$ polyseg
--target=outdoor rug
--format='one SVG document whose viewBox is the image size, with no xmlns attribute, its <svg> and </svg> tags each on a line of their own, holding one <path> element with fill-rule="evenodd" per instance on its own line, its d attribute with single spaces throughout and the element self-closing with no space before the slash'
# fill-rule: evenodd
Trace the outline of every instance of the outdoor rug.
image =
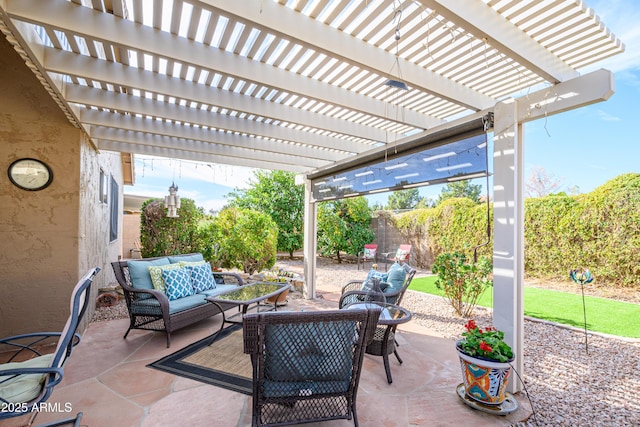
<svg viewBox="0 0 640 427">
<path fill-rule="evenodd" d="M 213 338 L 207 337 L 146 366 L 166 372 L 252 396 L 252 369 L 250 356 L 243 353 L 243 333 L 241 325 L 234 325 L 224 329 Z"/>
</svg>

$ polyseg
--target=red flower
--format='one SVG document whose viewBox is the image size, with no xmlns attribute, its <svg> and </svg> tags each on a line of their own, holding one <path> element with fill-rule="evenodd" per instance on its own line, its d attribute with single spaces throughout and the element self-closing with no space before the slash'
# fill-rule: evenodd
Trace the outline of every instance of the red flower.
<svg viewBox="0 0 640 427">
<path fill-rule="evenodd" d="M 493 351 L 492 347 L 485 342 L 486 341 L 481 341 L 479 346 L 481 351 L 484 351 L 490 353 Z"/>
<path fill-rule="evenodd" d="M 470 319 L 465 326 L 465 329 L 466 327 L 467 331 L 470 331 L 476 328 L 477 326 L 475 320 L 471 319 Z"/>
</svg>

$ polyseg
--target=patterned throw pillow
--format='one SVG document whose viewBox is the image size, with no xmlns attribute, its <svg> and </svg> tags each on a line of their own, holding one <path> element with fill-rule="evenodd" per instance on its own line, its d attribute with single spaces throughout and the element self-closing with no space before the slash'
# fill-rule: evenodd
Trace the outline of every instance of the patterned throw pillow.
<svg viewBox="0 0 640 427">
<path fill-rule="evenodd" d="M 187 268 L 180 268 L 173 270 L 166 270 L 162 271 L 162 276 L 164 280 L 167 297 L 170 301 L 189 296 L 194 295 L 194 290 L 191 282 L 190 275 Z"/>
<path fill-rule="evenodd" d="M 210 264 L 205 263 L 200 265 L 190 266 L 186 267 L 190 270 L 192 283 L 195 293 L 196 293 L 215 288 L 216 284 L 211 268 Z"/>
<path fill-rule="evenodd" d="M 364 257 L 368 259 L 372 259 L 375 257 L 376 253 L 376 249 L 368 248 L 364 248 Z"/>
<path fill-rule="evenodd" d="M 368 274 L 363 283 L 361 290 L 369 292 L 369 291 L 373 290 L 373 281 L 370 279 L 375 278 L 379 280 L 380 291 L 384 291 L 387 285 L 386 283 L 387 279 L 387 274 L 378 271 L 373 269 L 371 269 Z"/>
<path fill-rule="evenodd" d="M 400 261 L 405 262 L 407 261 L 409 257 L 410 251 L 398 249 L 396 253 L 396 261 Z"/>
<path fill-rule="evenodd" d="M 152 284 L 154 289 L 158 290 L 164 293 L 165 291 L 165 285 L 164 281 L 162 277 L 162 270 L 173 270 L 181 268 L 181 264 L 175 263 L 161 266 L 149 266 L 148 268 L 151 279 Z"/>
</svg>

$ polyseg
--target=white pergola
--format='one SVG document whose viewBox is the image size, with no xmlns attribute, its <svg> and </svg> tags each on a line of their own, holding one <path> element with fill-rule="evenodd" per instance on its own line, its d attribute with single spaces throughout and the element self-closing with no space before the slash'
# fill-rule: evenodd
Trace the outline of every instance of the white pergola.
<svg viewBox="0 0 640 427">
<path fill-rule="evenodd" d="M 348 168 L 360 158 L 374 158 L 435 137 L 488 113 L 494 113 L 494 321 L 519 356 L 523 350 L 523 124 L 528 121 L 607 99 L 613 92 L 613 75 L 604 69 L 581 76 L 578 70 L 625 50 L 622 44 L 581 0 L 129 0 L 0 0 L 0 29 L 74 125 L 84 130 L 97 149 L 258 168 L 292 171 L 307 177 Z M 305 272 L 308 296 L 315 296 L 315 208 L 310 179 L 306 179 L 305 242 Z M 522 373 L 522 356 L 515 363 Z"/>
</svg>

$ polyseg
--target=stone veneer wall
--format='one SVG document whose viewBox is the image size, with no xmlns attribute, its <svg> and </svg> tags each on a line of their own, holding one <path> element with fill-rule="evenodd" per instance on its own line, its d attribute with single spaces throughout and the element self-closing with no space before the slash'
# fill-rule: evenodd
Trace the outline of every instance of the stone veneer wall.
<svg viewBox="0 0 640 427">
<path fill-rule="evenodd" d="M 0 337 L 27 332 L 61 330 L 68 315 L 71 290 L 77 281 L 90 267 L 98 266 L 104 269 L 97 278 L 93 293 L 101 283 L 111 281 L 108 261 L 117 259 L 119 242 L 108 243 L 108 208 L 100 206 L 98 195 L 100 166 L 114 175 L 122 188 L 122 174 L 118 155 L 98 153 L 81 130 L 73 127 L 57 105 L 5 39 L 0 35 L 0 168 L 0 185 L 3 203 L 0 212 L 0 317 Z M 8 179 L 7 170 L 13 160 L 29 156 L 45 161 L 53 171 L 54 179 L 49 187 L 40 191 L 25 191 L 14 186 Z"/>
</svg>

